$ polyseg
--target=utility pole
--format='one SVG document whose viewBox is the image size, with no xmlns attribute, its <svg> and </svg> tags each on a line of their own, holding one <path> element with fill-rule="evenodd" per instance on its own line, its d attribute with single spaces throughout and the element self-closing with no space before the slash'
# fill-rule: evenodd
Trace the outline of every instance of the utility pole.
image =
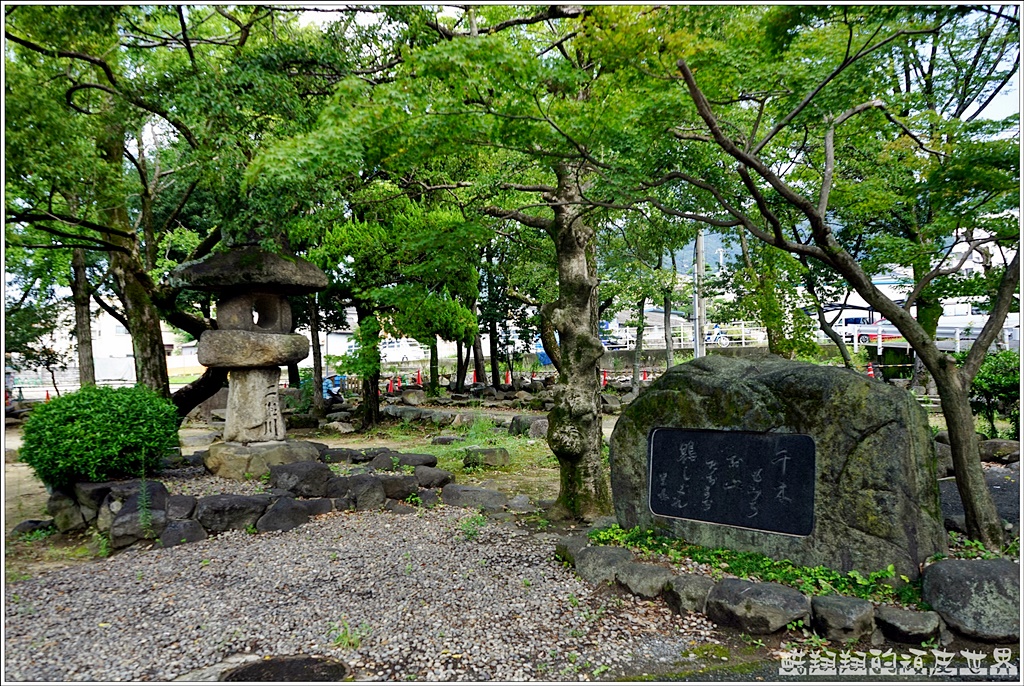
<svg viewBox="0 0 1024 686">
<path fill-rule="evenodd" d="M 705 356 L 704 330 L 705 326 L 704 305 L 703 299 L 700 294 L 703 285 L 704 267 L 704 243 L 702 230 L 698 228 L 695 246 L 694 275 L 693 281 L 694 291 L 694 317 L 693 321 L 694 337 L 694 358 Z"/>
</svg>

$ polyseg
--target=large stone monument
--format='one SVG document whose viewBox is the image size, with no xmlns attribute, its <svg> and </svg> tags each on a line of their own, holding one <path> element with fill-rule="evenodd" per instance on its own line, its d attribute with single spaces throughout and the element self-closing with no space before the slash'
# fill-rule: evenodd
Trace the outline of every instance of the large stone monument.
<svg viewBox="0 0 1024 686">
<path fill-rule="evenodd" d="M 280 366 L 299 361 L 308 356 L 309 344 L 304 336 L 291 333 L 292 315 L 286 296 L 311 293 L 327 287 L 327 276 L 314 265 L 300 258 L 286 258 L 252 245 L 244 245 L 183 264 L 174 271 L 172 283 L 188 288 L 213 292 L 217 297 L 217 329 L 203 332 L 198 345 L 198 358 L 202 366 L 228 368 L 229 385 L 223 442 L 211 446 L 205 463 L 214 474 L 237 479 L 257 477 L 269 471 L 269 465 L 317 458 L 318 452 L 313 445 L 299 441 L 285 441 L 286 431 L 278 394 Z"/>
<path fill-rule="evenodd" d="M 897 573 L 917 579 L 921 561 L 946 548 L 936 475 L 936 459 L 925 412 L 908 392 L 845 369 L 794 362 L 771 356 L 750 359 L 710 356 L 671 368 L 622 412 L 611 438 L 611 483 L 617 520 L 624 529 L 639 526 L 704 546 L 758 552 L 806 566 L 824 565 L 843 571 L 873 572 L 894 563 Z"/>
</svg>

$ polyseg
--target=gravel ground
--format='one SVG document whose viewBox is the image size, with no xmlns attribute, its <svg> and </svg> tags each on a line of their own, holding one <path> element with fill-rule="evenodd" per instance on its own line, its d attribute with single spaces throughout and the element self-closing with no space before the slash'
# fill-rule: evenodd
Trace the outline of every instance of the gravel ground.
<svg viewBox="0 0 1024 686">
<path fill-rule="evenodd" d="M 239 656 L 324 655 L 348 661 L 359 680 L 586 680 L 671 671 L 686 664 L 685 654 L 699 644 L 716 641 L 714 627 L 703 615 L 673 616 L 663 602 L 644 601 L 583 582 L 554 559 L 551 536 L 493 523 L 482 526 L 477 537 L 466 540 L 470 511 L 444 507 L 414 515 L 383 513 L 331 513 L 291 531 L 252 535 L 235 531 L 198 543 L 160 550 L 134 550 L 5 586 L 5 681 L 58 681 L 197 680 L 215 677 L 222 662 Z"/>
</svg>

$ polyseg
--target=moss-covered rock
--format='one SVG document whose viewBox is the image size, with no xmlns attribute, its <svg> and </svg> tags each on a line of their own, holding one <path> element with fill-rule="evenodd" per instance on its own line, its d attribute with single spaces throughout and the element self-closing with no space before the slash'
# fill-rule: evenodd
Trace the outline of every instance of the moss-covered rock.
<svg viewBox="0 0 1024 686">
<path fill-rule="evenodd" d="M 936 477 L 936 459 L 925 413 L 908 392 L 847 370 L 790 361 L 771 356 L 743 359 L 709 356 L 671 368 L 623 411 L 611 438 L 611 479 L 616 515 L 622 528 L 639 526 L 702 545 L 757 552 L 809 566 L 822 564 L 845 571 L 873 572 L 894 563 L 897 573 L 916 579 L 921 561 L 946 548 Z M 800 537 L 654 515 L 649 507 L 648 438 L 651 429 L 659 427 L 806 434 L 815 441 L 814 529 L 809 536 Z"/>
</svg>

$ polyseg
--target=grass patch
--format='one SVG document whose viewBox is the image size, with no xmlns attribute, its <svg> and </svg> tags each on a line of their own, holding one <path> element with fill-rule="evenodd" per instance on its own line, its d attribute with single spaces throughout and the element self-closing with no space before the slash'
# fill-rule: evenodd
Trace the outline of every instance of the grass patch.
<svg viewBox="0 0 1024 686">
<path fill-rule="evenodd" d="M 844 573 L 824 566 L 806 567 L 796 565 L 787 560 L 775 560 L 759 553 L 707 548 L 635 528 L 627 530 L 614 525 L 606 529 L 590 532 L 589 537 L 596 543 L 626 547 L 643 556 L 662 555 L 675 563 L 688 558 L 698 563 L 708 564 L 717 569 L 727 569 L 730 574 L 755 581 L 770 581 L 790 586 L 810 595 L 841 595 L 857 597 L 874 602 L 912 605 L 927 609 L 921 599 L 920 580 L 912 582 L 904 578 L 904 584 L 895 587 L 889 583 L 898 578 L 893 566 L 865 575 L 855 571 Z"/>
<path fill-rule="evenodd" d="M 439 427 L 434 424 L 403 421 L 384 424 L 368 432 L 367 437 L 385 441 L 397 450 L 435 455 L 438 459 L 438 468 L 451 472 L 459 483 L 478 483 L 489 480 L 497 481 L 505 487 L 536 499 L 554 498 L 557 493 L 559 478 L 557 461 L 544 440 L 509 435 L 506 429 L 496 427 L 490 417 L 480 416 L 470 426 Z M 466 448 L 471 447 L 504 448 L 509 454 L 511 463 L 502 467 L 484 467 L 466 468 L 463 462 Z M 440 433 L 460 436 L 465 440 L 449 445 L 432 445 L 429 440 Z"/>
</svg>

